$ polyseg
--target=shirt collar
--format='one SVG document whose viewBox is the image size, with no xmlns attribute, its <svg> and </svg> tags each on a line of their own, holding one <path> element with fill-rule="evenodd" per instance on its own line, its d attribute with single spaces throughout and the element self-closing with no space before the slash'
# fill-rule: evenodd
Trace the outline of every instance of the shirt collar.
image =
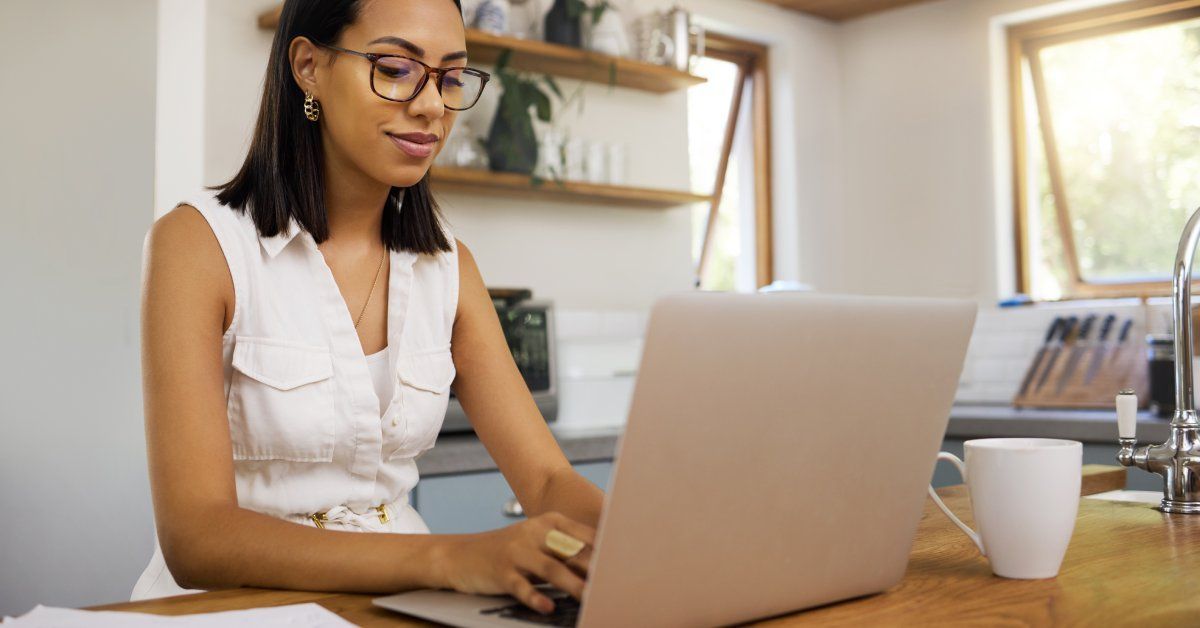
<svg viewBox="0 0 1200 628">
<path fill-rule="evenodd" d="M 299 233 L 300 229 L 298 224 L 295 218 L 290 217 L 285 229 L 275 236 L 267 237 L 259 236 L 260 243 L 267 254 L 269 258 L 273 258 Z"/>
</svg>

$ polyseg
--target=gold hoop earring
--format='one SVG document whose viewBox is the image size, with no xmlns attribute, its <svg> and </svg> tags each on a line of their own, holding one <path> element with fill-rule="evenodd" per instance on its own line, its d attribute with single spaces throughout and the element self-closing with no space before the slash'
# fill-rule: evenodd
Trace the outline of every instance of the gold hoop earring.
<svg viewBox="0 0 1200 628">
<path fill-rule="evenodd" d="M 319 118 L 321 111 L 319 102 L 314 99 L 311 93 L 306 93 L 306 97 L 304 103 L 304 112 L 307 119 L 315 123 Z"/>
</svg>

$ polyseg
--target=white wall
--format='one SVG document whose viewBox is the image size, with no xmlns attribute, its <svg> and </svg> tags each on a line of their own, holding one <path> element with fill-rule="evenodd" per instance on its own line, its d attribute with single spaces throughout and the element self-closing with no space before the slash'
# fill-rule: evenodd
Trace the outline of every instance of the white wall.
<svg viewBox="0 0 1200 628">
<path fill-rule="evenodd" d="M 205 84 L 196 78 L 204 76 L 204 59 L 205 5 L 194 0 L 158 0 L 158 29 L 157 38 L 158 60 L 156 83 L 157 104 L 156 109 L 155 158 L 156 163 L 155 198 L 156 217 L 172 208 L 180 197 L 203 185 L 204 171 L 204 102 Z"/>
<path fill-rule="evenodd" d="M 986 300 L 996 293 L 990 106 L 989 16 L 1031 4 L 1030 0 L 953 0 L 925 4 L 855 21 L 843 27 L 840 39 L 844 145 L 840 176 L 838 211 L 829 216 L 829 232 L 813 253 L 827 262 L 811 279 L 815 284 L 852 292 L 962 296 Z"/>
<path fill-rule="evenodd" d="M 993 53 L 1003 51 L 1002 24 L 1103 3 L 1093 0 L 1057 2 L 1042 0 L 941 0 L 889 11 L 846 23 L 839 31 L 841 127 L 837 201 L 827 206 L 821 225 L 800 242 L 806 258 L 821 261 L 805 267 L 805 279 L 823 289 L 848 292 L 968 297 L 987 303 L 1014 290 L 1006 110 L 1004 68 L 994 62 Z"/>
<path fill-rule="evenodd" d="M 0 278 L 6 297 L 0 310 L 0 337 L 5 358 L 0 362 L 0 505 L 0 615 L 25 612 L 35 604 L 82 605 L 127 599 L 134 580 L 149 557 L 152 528 L 142 422 L 139 355 L 139 278 L 143 238 L 151 222 L 154 193 L 155 55 L 156 10 L 154 0 L 56 0 L 5 0 L 0 3 L 0 39 L 9 53 L 0 57 L 0 74 L 4 77 L 0 163 Z"/>
<path fill-rule="evenodd" d="M 454 232 L 473 249 L 488 285 L 530 286 L 539 297 L 554 299 L 560 308 L 645 310 L 663 292 L 689 289 L 692 278 L 690 209 L 684 207 L 662 211 L 498 198 L 445 193 L 438 195 Z M 819 214 L 831 198 L 831 152 L 836 130 L 835 92 L 818 87 L 835 82 L 834 25 L 751 0 L 697 0 L 689 4 L 707 26 L 772 44 L 775 184 L 776 275 L 790 280 L 799 276 L 800 223 Z M 259 11 L 275 5 L 274 0 L 208 0 L 205 67 L 206 84 L 204 180 L 211 185 L 232 176 L 243 159 L 257 107 L 271 37 L 253 24 Z M 656 95 L 634 90 L 587 84 L 583 118 L 568 115 L 563 119 L 576 136 L 619 140 L 628 143 L 629 184 L 688 190 L 686 93 Z M 477 133 L 485 133 L 499 90 L 492 88 L 475 110 L 460 117 L 457 133 L 470 115 Z M 669 8 L 670 0 L 631 2 L 620 3 L 627 18 L 654 8 Z"/>
</svg>

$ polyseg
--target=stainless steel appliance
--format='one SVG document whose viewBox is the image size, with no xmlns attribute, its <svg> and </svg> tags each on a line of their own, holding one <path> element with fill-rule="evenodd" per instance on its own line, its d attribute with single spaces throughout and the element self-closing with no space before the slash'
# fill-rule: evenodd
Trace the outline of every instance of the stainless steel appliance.
<svg viewBox="0 0 1200 628">
<path fill-rule="evenodd" d="M 552 302 L 545 300 L 533 300 L 529 290 L 490 289 L 503 331 L 514 359 L 543 417 L 549 422 L 555 421 L 558 407 L 554 315 Z M 469 432 L 473 429 L 458 399 L 452 394 L 441 433 Z"/>
</svg>

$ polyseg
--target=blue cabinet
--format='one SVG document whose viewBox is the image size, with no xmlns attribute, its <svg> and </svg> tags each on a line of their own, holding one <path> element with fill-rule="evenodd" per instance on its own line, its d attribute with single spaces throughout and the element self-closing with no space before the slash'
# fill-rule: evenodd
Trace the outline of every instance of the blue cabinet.
<svg viewBox="0 0 1200 628">
<path fill-rule="evenodd" d="M 505 514 L 506 506 L 514 496 L 502 474 L 497 471 L 482 473 L 475 473 L 421 478 L 414 492 L 415 506 L 433 533 L 442 534 L 479 532 L 503 527 L 524 519 L 518 515 Z M 611 460 L 576 464 L 574 469 L 603 490 L 607 490 L 608 482 L 612 467 Z"/>
</svg>

